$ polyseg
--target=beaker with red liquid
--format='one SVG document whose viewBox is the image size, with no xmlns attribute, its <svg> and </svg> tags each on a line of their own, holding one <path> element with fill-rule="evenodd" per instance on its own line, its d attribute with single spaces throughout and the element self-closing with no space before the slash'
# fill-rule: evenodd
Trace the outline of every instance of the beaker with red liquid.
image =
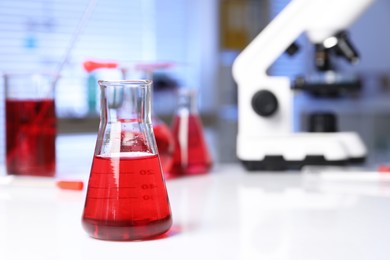
<svg viewBox="0 0 390 260">
<path fill-rule="evenodd" d="M 101 91 L 101 116 L 97 140 L 89 180 L 84 210 L 82 217 L 82 223 L 85 230 L 91 237 L 104 240 L 125 241 L 150 239 L 168 231 L 172 224 L 170 205 L 160 160 L 157 150 L 155 138 L 151 121 L 151 80 L 121 80 L 119 81 L 98 81 Z"/>
<path fill-rule="evenodd" d="M 173 174 L 180 175 L 192 175 L 208 173 L 212 166 L 212 159 L 208 147 L 203 128 L 203 125 L 197 109 L 197 98 L 196 91 L 192 89 L 180 89 L 177 108 L 172 123 L 172 130 L 176 145 L 173 162 L 172 170 Z"/>
<path fill-rule="evenodd" d="M 6 96 L 5 97 L 6 147 L 6 164 L 7 174 L 19 175 L 42 176 L 46 176 L 50 177 L 55 175 L 56 163 L 56 152 L 55 148 L 56 130 L 56 121 L 54 91 L 54 76 L 41 74 L 5 74 L 4 79 Z"/>
</svg>

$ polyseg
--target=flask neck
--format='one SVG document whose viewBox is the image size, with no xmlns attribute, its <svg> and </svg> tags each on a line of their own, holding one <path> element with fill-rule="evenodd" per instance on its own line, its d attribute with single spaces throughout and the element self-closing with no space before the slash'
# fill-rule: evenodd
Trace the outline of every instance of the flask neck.
<svg viewBox="0 0 390 260">
<path fill-rule="evenodd" d="M 157 154 L 157 149 L 153 132 L 151 125 L 151 81 L 145 80 L 127 81 L 129 80 L 122 80 L 120 81 L 99 81 L 101 92 L 101 120 L 98 133 L 98 141 L 95 150 L 95 155 L 116 156 L 119 154 L 122 156 L 133 157 L 135 156 Z"/>
<path fill-rule="evenodd" d="M 115 84 L 115 82 L 110 84 L 100 84 L 101 90 L 101 119 L 108 122 L 126 122 L 151 123 L 151 89 L 147 82 L 148 81 L 137 81 L 132 84 Z"/>
<path fill-rule="evenodd" d="M 195 90 L 184 89 L 179 92 L 178 103 L 178 110 L 181 111 L 186 111 L 191 114 L 196 114 L 198 113 L 197 102 L 197 95 L 195 91 Z"/>
</svg>

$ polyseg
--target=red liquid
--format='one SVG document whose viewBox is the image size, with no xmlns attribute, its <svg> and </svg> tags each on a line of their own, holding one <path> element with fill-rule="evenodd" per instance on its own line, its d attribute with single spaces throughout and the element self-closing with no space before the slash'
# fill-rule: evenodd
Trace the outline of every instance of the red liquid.
<svg viewBox="0 0 390 260">
<path fill-rule="evenodd" d="M 8 174 L 46 176 L 54 176 L 55 172 L 55 148 L 56 126 L 55 106 L 53 98 L 45 100 L 6 100 L 6 162 Z"/>
<path fill-rule="evenodd" d="M 184 134 L 180 132 L 186 129 L 180 129 L 181 120 L 184 120 L 179 116 L 175 116 L 172 127 L 173 134 L 176 141 L 176 145 L 172 170 L 176 174 L 194 174 L 207 173 L 210 169 L 212 165 L 212 161 L 210 156 L 204 136 L 202 124 L 198 116 L 199 115 L 190 114 L 188 117 L 188 133 L 184 133 L 188 138 L 187 143 L 187 147 L 180 143 L 180 139 L 179 135 Z"/>
<path fill-rule="evenodd" d="M 171 173 L 173 160 L 174 144 L 174 140 L 171 132 L 167 125 L 163 123 L 155 123 L 157 124 L 153 124 L 153 129 L 155 137 L 159 155 L 164 175 L 167 179 L 172 178 Z"/>
<path fill-rule="evenodd" d="M 82 222 L 84 228 L 90 236 L 98 239 L 109 240 L 135 240 L 148 239 L 159 235 L 166 232 L 171 227 L 172 223 L 169 201 L 164 181 L 162 176 L 158 155 L 153 155 L 145 156 L 142 152 L 143 156 L 135 157 L 107 157 L 95 156 L 92 165 Z"/>
</svg>

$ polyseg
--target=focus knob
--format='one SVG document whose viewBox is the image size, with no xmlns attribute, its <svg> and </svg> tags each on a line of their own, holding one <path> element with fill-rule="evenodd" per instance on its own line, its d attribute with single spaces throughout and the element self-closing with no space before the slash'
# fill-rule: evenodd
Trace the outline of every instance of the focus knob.
<svg viewBox="0 0 390 260">
<path fill-rule="evenodd" d="M 277 111 L 278 107 L 278 102 L 276 97 L 271 91 L 265 90 L 261 90 L 257 92 L 256 92 L 252 99 L 252 106 L 255 112 L 261 116 L 266 117 L 268 117 L 272 115 Z"/>
</svg>

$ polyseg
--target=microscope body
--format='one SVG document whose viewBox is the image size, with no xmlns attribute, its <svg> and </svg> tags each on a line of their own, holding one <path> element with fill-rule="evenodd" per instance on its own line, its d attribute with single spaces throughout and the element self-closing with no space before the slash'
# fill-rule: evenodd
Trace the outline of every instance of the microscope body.
<svg viewBox="0 0 390 260">
<path fill-rule="evenodd" d="M 238 86 L 238 121 L 237 156 L 248 170 L 275 170 L 298 169 L 306 165 L 339 165 L 364 161 L 367 152 L 364 144 L 356 132 L 294 132 L 294 121 L 297 111 L 294 111 L 294 94 L 289 77 L 277 77 L 267 75 L 266 71 L 273 63 L 302 33 L 306 33 L 307 37 L 313 44 L 322 45 L 327 40 L 349 27 L 356 18 L 371 4 L 374 0 L 292 0 L 280 13 L 238 56 L 233 64 L 233 76 Z M 345 53 L 349 54 L 349 48 Z"/>
</svg>

